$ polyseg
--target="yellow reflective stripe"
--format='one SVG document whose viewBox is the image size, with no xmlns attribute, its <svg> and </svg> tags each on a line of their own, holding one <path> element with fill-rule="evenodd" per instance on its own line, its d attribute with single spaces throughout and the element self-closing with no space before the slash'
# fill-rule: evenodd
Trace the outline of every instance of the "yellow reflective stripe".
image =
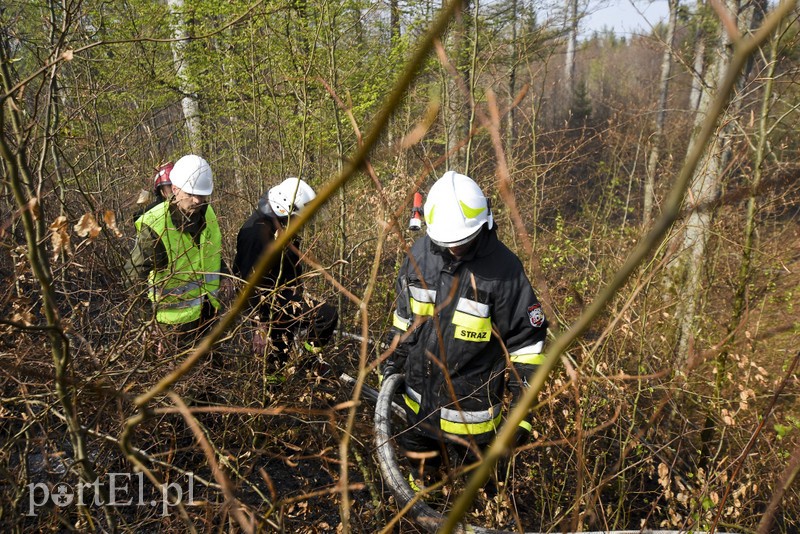
<svg viewBox="0 0 800 534">
<path fill-rule="evenodd" d="M 403 397 L 406 404 L 415 414 L 418 414 L 420 409 L 420 405 L 412 399 L 406 394 L 404 394 Z"/>
<path fill-rule="evenodd" d="M 478 317 L 459 311 L 454 311 L 452 323 L 457 326 L 454 330 L 454 338 L 467 341 L 480 342 L 487 342 L 490 338 L 492 329 L 491 318 L 487 317 Z"/>
<path fill-rule="evenodd" d="M 410 298 L 410 307 L 413 314 L 420 316 L 433 316 L 435 307 L 433 303 L 428 303 L 420 302 L 414 299 L 415 298 Z"/>
<path fill-rule="evenodd" d="M 528 422 L 524 420 L 520 422 L 518 426 L 522 428 L 523 428 L 529 432 L 533 431 L 532 430 L 532 426 L 531 423 Z"/>
<path fill-rule="evenodd" d="M 476 435 L 496 430 L 500 423 L 503 414 L 500 414 L 492 420 L 481 423 L 458 423 L 440 419 L 440 426 L 442 430 L 450 434 L 469 435 Z"/>
<path fill-rule="evenodd" d="M 456 327 L 454 334 L 454 338 L 466 341 L 477 342 L 488 342 L 490 339 L 491 331 L 477 331 L 465 328 L 466 327 Z"/>
<path fill-rule="evenodd" d="M 545 361 L 545 355 L 541 353 L 534 353 L 512 353 L 510 356 L 510 361 L 514 363 L 530 365 L 542 365 Z"/>
<path fill-rule="evenodd" d="M 395 311 L 393 315 L 393 326 L 404 332 L 407 331 L 410 325 L 411 321 L 402 317 Z"/>
<path fill-rule="evenodd" d="M 478 332 L 491 332 L 491 318 L 487 317 L 476 317 L 456 310 L 453 315 L 452 323 Z"/>
</svg>

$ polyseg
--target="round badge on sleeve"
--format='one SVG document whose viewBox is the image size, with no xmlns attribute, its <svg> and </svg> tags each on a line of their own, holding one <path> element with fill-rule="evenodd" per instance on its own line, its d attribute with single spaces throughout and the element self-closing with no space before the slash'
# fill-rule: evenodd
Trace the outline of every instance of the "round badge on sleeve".
<svg viewBox="0 0 800 534">
<path fill-rule="evenodd" d="M 537 303 L 527 308 L 527 312 L 529 319 L 531 325 L 535 328 L 542 327 L 545 321 L 545 316 L 540 304 Z"/>
</svg>

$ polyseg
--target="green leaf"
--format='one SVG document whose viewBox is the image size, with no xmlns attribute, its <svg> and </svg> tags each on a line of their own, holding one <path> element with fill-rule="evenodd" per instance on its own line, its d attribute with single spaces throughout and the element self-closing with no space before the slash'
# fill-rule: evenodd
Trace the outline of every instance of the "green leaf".
<svg viewBox="0 0 800 534">
<path fill-rule="evenodd" d="M 786 435 L 790 429 L 790 427 L 780 424 L 775 424 L 774 427 L 775 430 L 779 439 L 783 439 Z"/>
</svg>

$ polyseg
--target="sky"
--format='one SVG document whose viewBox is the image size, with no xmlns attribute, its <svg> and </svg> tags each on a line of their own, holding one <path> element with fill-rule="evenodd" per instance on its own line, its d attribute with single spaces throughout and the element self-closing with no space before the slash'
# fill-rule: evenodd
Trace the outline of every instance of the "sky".
<svg viewBox="0 0 800 534">
<path fill-rule="evenodd" d="M 595 31 L 600 31 L 605 27 L 611 28 L 616 35 L 629 37 L 634 33 L 649 33 L 651 27 L 661 21 L 666 22 L 668 15 L 667 0 L 608 0 L 602 1 L 590 0 L 588 9 L 589 13 L 582 19 L 580 29 L 581 35 L 588 37 Z"/>
</svg>

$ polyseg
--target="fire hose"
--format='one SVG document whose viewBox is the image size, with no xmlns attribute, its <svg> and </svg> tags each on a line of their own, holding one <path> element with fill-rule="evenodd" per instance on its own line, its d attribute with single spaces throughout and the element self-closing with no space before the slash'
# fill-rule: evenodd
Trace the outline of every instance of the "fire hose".
<svg viewBox="0 0 800 534">
<path fill-rule="evenodd" d="M 384 379 L 382 386 L 377 399 L 374 420 L 376 434 L 375 439 L 380 468 L 382 476 L 396 500 L 398 508 L 403 509 L 413 501 L 408 513 L 412 520 L 428 532 L 436 532 L 444 520 L 444 516 L 434 510 L 423 501 L 418 499 L 415 492 L 409 485 L 407 480 L 403 475 L 398 464 L 392 440 L 391 421 L 392 400 L 396 391 L 405 378 L 403 374 L 394 374 Z M 490 532 L 483 529 L 468 527 L 459 529 L 459 532 Z"/>
<path fill-rule="evenodd" d="M 395 499 L 398 508 L 402 510 L 409 506 L 408 513 L 410 519 L 428 532 L 436 533 L 446 517 L 432 508 L 419 498 L 402 473 L 398 463 L 392 439 L 391 414 L 403 409 L 393 402 L 394 395 L 404 379 L 403 374 L 394 374 L 384 379 L 382 386 L 377 395 L 374 419 L 375 439 L 381 474 Z M 605 531 L 585 532 L 580 534 L 683 534 L 687 531 L 647 530 L 628 530 L 626 531 Z M 455 532 L 462 534 L 469 533 L 482 534 L 515 534 L 511 531 L 490 529 L 469 525 L 460 525 Z M 367 396 L 374 399 L 375 389 L 364 387 Z M 355 380 L 342 374 L 342 380 L 345 381 L 344 377 Z"/>
</svg>

